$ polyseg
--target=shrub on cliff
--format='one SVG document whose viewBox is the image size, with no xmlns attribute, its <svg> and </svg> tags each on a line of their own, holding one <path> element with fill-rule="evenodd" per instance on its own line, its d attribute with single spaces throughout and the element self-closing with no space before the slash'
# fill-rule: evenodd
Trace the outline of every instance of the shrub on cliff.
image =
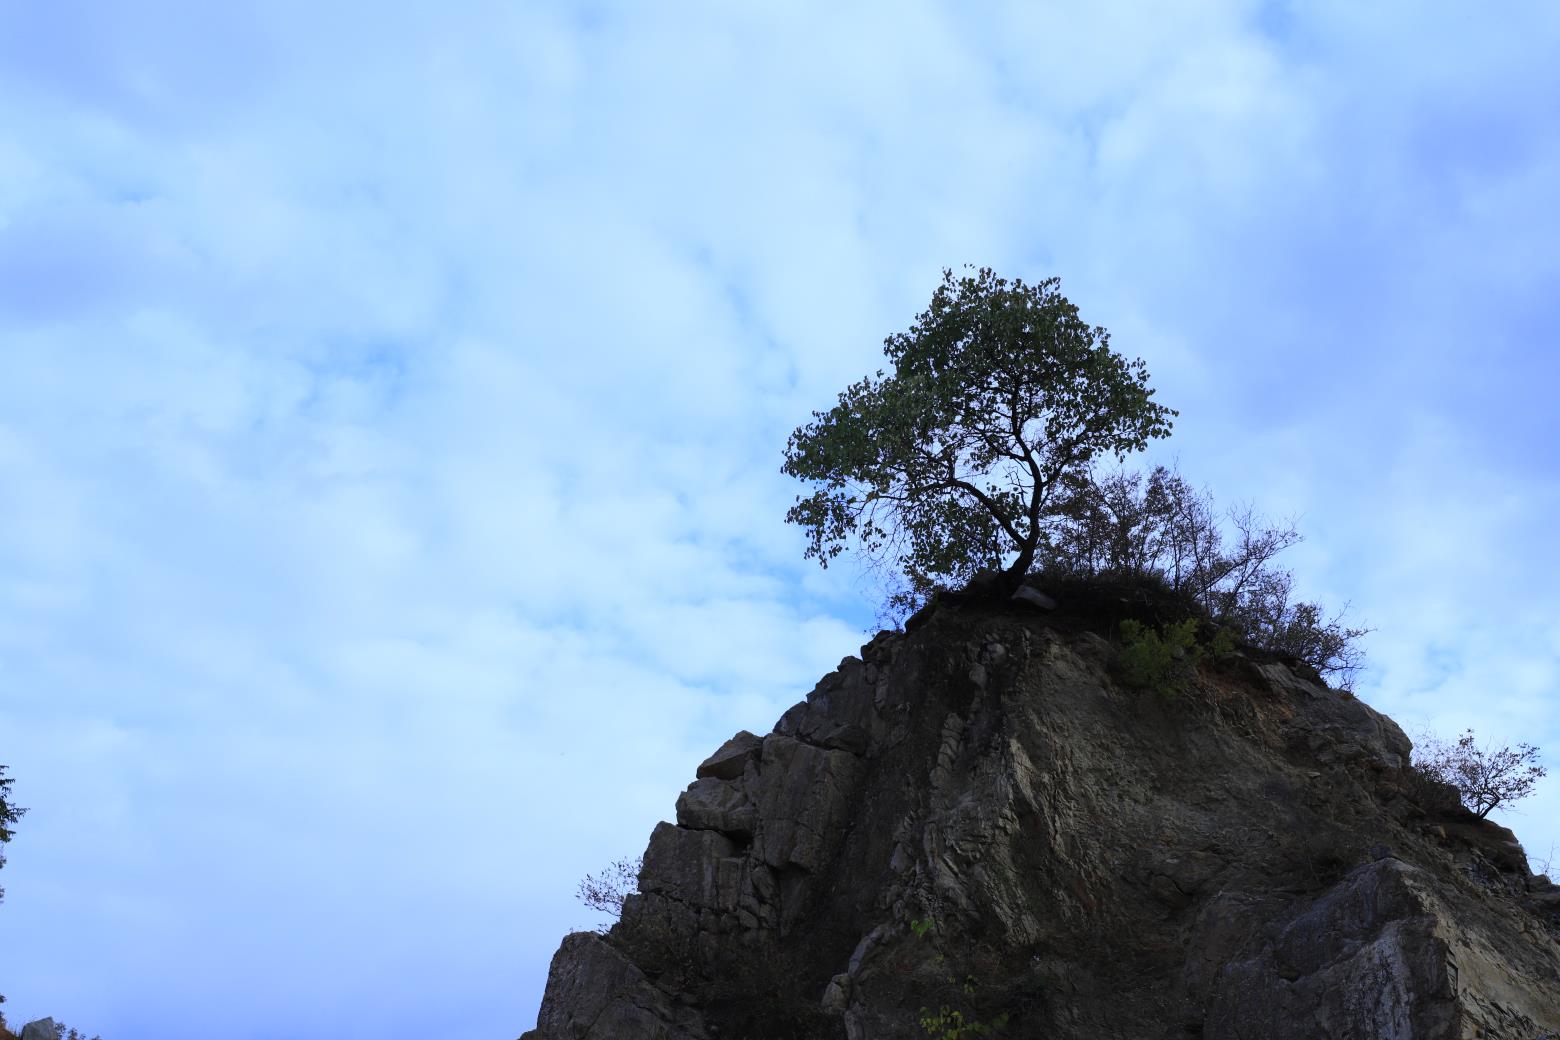
<svg viewBox="0 0 1560 1040">
<path fill-rule="evenodd" d="M 1128 360 L 1111 349 L 1106 329 L 1086 325 L 1052 278 L 1030 286 L 983 270 L 957 279 L 947 270 L 928 307 L 906 332 L 888 337 L 884 350 L 895 371 L 868 377 L 842 391 L 837 405 L 791 433 L 782 471 L 814 485 L 813 493 L 799 497 L 786 518 L 808 532 L 807 556 L 826 564 L 854 542 L 870 559 L 890 563 L 904 574 L 908 586 L 893 597 L 896 608 L 911 609 L 936 589 L 960 586 L 982 570 L 1000 570 L 1015 588 L 1032 566 L 1068 481 L 1080 478 L 1099 455 L 1124 456 L 1169 433 L 1175 411 L 1154 403 L 1142 360 Z"/>
<path fill-rule="evenodd" d="M 1434 738 L 1422 739 L 1414 752 L 1413 767 L 1423 778 L 1455 786 L 1464 805 L 1482 820 L 1495 808 L 1529 796 L 1538 781 L 1547 775 L 1547 769 L 1537 763 L 1539 748 L 1520 742 L 1514 750 L 1510 747 L 1479 746 L 1470 728 L 1453 744 Z"/>
<path fill-rule="evenodd" d="M 628 895 L 636 893 L 638 889 L 638 877 L 642 868 L 642 856 L 616 860 L 598 875 L 587 874 L 577 887 L 576 897 L 588 908 L 608 915 L 615 921 L 621 917 L 624 901 Z M 606 931 L 611 925 L 605 925 L 597 930 Z"/>
<path fill-rule="evenodd" d="M 1293 600 L 1293 575 L 1272 562 L 1279 553 L 1302 539 L 1291 524 L 1271 525 L 1248 506 L 1229 510 L 1221 517 L 1210 492 L 1193 488 L 1179 473 L 1161 466 L 1145 474 L 1124 471 L 1075 477 L 1069 484 L 1056 522 L 1047 533 L 1045 569 L 1069 575 L 1150 583 L 1172 591 L 1245 642 L 1299 658 L 1346 690 L 1363 658 L 1357 642 L 1369 630 L 1343 626 L 1341 613 L 1327 620 L 1319 604 Z"/>
</svg>

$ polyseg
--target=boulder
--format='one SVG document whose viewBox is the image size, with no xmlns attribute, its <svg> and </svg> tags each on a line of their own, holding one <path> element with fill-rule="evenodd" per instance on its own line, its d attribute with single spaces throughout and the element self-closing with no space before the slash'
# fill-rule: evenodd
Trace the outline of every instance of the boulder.
<svg viewBox="0 0 1560 1040">
<path fill-rule="evenodd" d="M 756 822 L 756 810 L 740 782 L 708 777 L 696 780 L 679 798 L 676 807 L 678 825 L 687 828 L 719 831 L 733 837 L 751 838 Z"/>
<path fill-rule="evenodd" d="M 1054 599 L 1027 584 L 1020 585 L 1011 598 L 1015 601 L 1022 602 L 1046 611 L 1054 611 L 1057 605 Z"/>
<path fill-rule="evenodd" d="M 762 742 L 761 738 L 747 731 L 740 731 L 698 766 L 695 774 L 697 778 L 714 778 L 732 781 L 741 777 L 748 762 L 757 756 Z"/>
</svg>

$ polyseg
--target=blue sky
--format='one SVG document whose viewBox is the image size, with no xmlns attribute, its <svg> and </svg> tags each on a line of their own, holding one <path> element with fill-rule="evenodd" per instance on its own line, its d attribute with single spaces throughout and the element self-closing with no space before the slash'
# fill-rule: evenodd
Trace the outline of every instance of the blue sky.
<svg viewBox="0 0 1560 1040">
<path fill-rule="evenodd" d="M 872 593 L 849 566 L 818 572 L 781 519 L 796 490 L 777 472 L 786 433 L 880 363 L 880 344 L 924 307 L 943 267 L 979 263 L 1032 281 L 1054 274 L 1083 315 L 1148 364 L 1160 400 L 1182 411 L 1175 436 L 1155 452 L 1222 497 L 1296 520 L 1307 540 L 1287 555 L 1303 591 L 1374 627 L 1360 694 L 1410 729 L 1538 743 L 1560 767 L 1560 555 L 1556 409 L 1560 200 L 1560 9 L 1551 4 L 1356 3 L 820 4 L 0 2 L 0 751 L 30 812 L 9 849 L 0 978 L 12 1022 L 51 1014 L 113 1040 L 276 1037 L 511 1037 L 533 1024 L 548 960 L 565 930 L 597 923 L 572 897 L 580 876 L 640 850 L 703 756 L 739 728 L 761 731 L 866 636 Z M 1504 819 L 1540 860 L 1560 841 L 1560 777 Z"/>
</svg>

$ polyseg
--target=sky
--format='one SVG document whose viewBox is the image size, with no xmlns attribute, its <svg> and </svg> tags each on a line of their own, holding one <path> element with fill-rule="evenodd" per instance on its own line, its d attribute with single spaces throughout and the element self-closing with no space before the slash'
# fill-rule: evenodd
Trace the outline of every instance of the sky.
<svg viewBox="0 0 1560 1040">
<path fill-rule="evenodd" d="M 573 898 L 580 878 L 641 850 L 703 758 L 739 728 L 762 732 L 875 629 L 872 582 L 845 561 L 822 572 L 782 516 L 799 488 L 778 472 L 786 434 L 882 362 L 881 340 L 908 327 L 947 268 L 975 263 L 1032 282 L 1049 276 L 1125 356 L 1143 358 L 1177 431 L 1152 452 L 1219 496 L 1295 522 L 1306 540 L 1286 554 L 1300 590 L 1372 628 L 1358 693 L 1411 732 L 1537 744 L 1555 775 L 1500 819 L 1540 862 L 1560 847 L 1560 483 L 1554 330 L 1560 326 L 1560 7 L 1539 0 L 1482 8 L 1454 2 L 671 3 L 0 0 L 0 756 L 28 813 L 6 851 L 0 980 L 13 1024 L 48 1015 L 111 1040 L 510 1038 L 533 1026 L 550 958 L 563 934 L 602 921 Z"/>
</svg>

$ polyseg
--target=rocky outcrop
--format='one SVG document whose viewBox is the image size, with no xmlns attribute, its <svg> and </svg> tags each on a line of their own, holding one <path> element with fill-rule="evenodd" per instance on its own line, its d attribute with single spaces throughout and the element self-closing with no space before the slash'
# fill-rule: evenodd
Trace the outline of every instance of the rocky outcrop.
<svg viewBox="0 0 1560 1040">
<path fill-rule="evenodd" d="M 23 1028 L 19 1040 L 56 1040 L 62 1030 L 56 1029 L 56 1024 L 52 1018 L 45 1018 L 27 1023 Z"/>
<path fill-rule="evenodd" d="M 1410 743 L 1393 722 L 1295 664 L 1248 650 L 1198 664 L 1196 679 L 1176 695 L 1124 689 L 1113 677 L 1110 603 L 1069 611 L 1069 596 L 1057 594 L 1055 612 L 975 599 L 942 602 L 914 619 L 907 634 L 881 634 L 826 678 L 765 737 L 741 732 L 706 760 L 645 852 L 639 890 L 609 935 L 571 934 L 555 956 L 534 1040 L 943 1037 L 974 1022 L 1008 1037 L 1089 1038 L 1533 1040 L 1560 1029 L 1560 889 L 1532 874 L 1512 833 L 1463 811 L 1453 792 L 1422 783 L 1408 766 Z"/>
</svg>

